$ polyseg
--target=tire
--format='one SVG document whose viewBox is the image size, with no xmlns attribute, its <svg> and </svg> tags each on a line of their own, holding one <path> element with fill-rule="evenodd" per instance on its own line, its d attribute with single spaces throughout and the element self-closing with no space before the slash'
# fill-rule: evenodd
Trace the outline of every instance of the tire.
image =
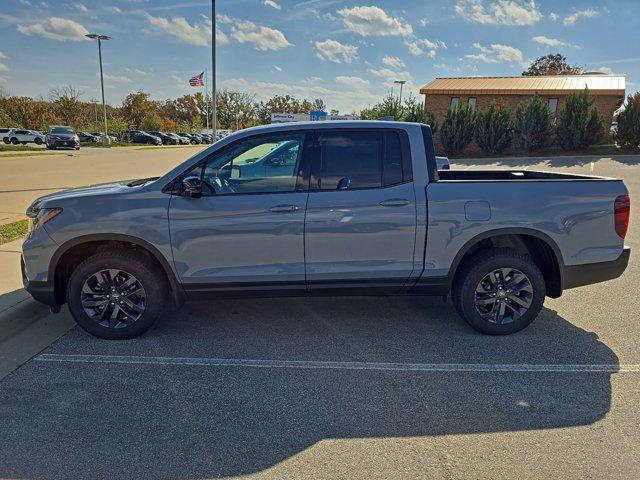
<svg viewBox="0 0 640 480">
<path fill-rule="evenodd" d="M 151 328 L 164 311 L 165 301 L 169 288 L 163 271 L 149 258 L 132 250 L 106 250 L 97 253 L 83 261 L 73 272 L 67 287 L 67 302 L 72 315 L 80 327 L 91 334 L 104 339 L 114 340 L 129 339 L 139 336 Z M 125 295 L 125 282 L 130 281 L 132 276 L 134 281 L 129 288 L 136 290 Z M 113 297 L 108 298 L 100 292 L 110 293 L 107 285 L 115 285 L 116 290 L 111 289 Z M 90 301 L 102 303 L 97 307 L 86 307 Z M 101 277 L 102 283 L 97 282 L 96 272 Z M 101 272 L 109 271 L 105 280 Z M 116 319 L 111 319 L 115 312 Z M 121 273 L 112 275 L 116 271 Z"/>
<path fill-rule="evenodd" d="M 10 143 L 16 145 L 20 144 L 19 143 L 18 139 L 14 137 L 10 139 Z"/>
<path fill-rule="evenodd" d="M 41 145 L 43 143 L 41 138 L 35 138 L 34 143 L 37 145 Z"/>
<path fill-rule="evenodd" d="M 505 335 L 514 333 L 527 327 L 538 315 L 543 305 L 546 294 L 545 280 L 539 268 L 528 256 L 523 256 L 510 249 L 491 249 L 478 252 L 465 261 L 456 274 L 452 290 L 452 301 L 459 315 L 472 327 L 479 332 L 490 335 Z M 496 276 L 492 277 L 492 272 L 496 272 Z"/>
<path fill-rule="evenodd" d="M 8 137 L 4 137 L 3 140 L 4 143 L 6 144 L 10 144 L 10 141 Z"/>
</svg>

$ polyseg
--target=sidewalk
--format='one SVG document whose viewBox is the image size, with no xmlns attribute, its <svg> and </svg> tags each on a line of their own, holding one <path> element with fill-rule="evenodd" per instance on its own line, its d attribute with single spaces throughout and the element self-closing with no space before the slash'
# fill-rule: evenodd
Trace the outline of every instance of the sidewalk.
<svg viewBox="0 0 640 480">
<path fill-rule="evenodd" d="M 75 325 L 73 320 L 65 308 L 62 313 L 55 315 L 50 314 L 48 307 L 33 300 L 23 288 L 20 267 L 20 256 L 23 239 L 20 239 L 0 245 L 0 380 L 59 338 Z"/>
</svg>

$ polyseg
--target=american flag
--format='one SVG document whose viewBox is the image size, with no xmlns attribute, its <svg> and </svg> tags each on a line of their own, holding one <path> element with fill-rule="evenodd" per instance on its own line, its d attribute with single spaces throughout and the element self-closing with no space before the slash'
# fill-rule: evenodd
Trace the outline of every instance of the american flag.
<svg viewBox="0 0 640 480">
<path fill-rule="evenodd" d="M 204 86 L 203 75 L 204 77 L 204 72 L 202 72 L 202 73 L 189 79 L 189 82 L 190 86 Z"/>
</svg>

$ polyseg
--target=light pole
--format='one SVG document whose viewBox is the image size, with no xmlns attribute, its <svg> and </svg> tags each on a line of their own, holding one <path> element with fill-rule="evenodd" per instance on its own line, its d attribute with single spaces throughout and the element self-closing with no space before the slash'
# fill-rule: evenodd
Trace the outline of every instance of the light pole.
<svg viewBox="0 0 640 480">
<path fill-rule="evenodd" d="M 401 105 L 402 95 L 403 86 L 406 82 L 406 80 L 396 80 L 395 79 L 394 84 L 400 84 L 400 91 L 399 98 L 399 102 Z"/>
<path fill-rule="evenodd" d="M 217 136 L 217 111 L 216 88 L 216 79 L 217 75 L 216 62 L 216 11 L 215 0 L 212 0 L 212 9 L 211 7 L 212 15 L 211 19 L 212 27 L 211 32 L 212 38 L 212 108 L 212 122 L 213 142 L 216 142 Z"/>
<path fill-rule="evenodd" d="M 105 40 L 109 40 L 112 38 L 106 35 L 96 34 L 87 34 L 86 37 L 92 39 L 97 40 L 98 42 L 99 59 L 100 71 L 101 91 L 102 95 L 103 115 L 104 125 L 104 134 L 103 143 L 110 143 L 107 126 L 107 119 L 105 99 L 104 91 L 103 70 L 101 48 L 101 41 Z"/>
</svg>

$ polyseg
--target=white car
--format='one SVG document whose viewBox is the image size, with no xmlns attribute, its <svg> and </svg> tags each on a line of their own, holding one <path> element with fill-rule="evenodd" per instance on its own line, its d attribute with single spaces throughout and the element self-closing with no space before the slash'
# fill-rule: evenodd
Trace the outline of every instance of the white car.
<svg viewBox="0 0 640 480">
<path fill-rule="evenodd" d="M 10 143 L 16 145 L 20 143 L 24 145 L 28 143 L 34 143 L 41 146 L 45 141 L 45 136 L 39 132 L 31 130 L 14 129 L 9 132 L 6 136 L 9 141 L 5 143 Z"/>
</svg>

